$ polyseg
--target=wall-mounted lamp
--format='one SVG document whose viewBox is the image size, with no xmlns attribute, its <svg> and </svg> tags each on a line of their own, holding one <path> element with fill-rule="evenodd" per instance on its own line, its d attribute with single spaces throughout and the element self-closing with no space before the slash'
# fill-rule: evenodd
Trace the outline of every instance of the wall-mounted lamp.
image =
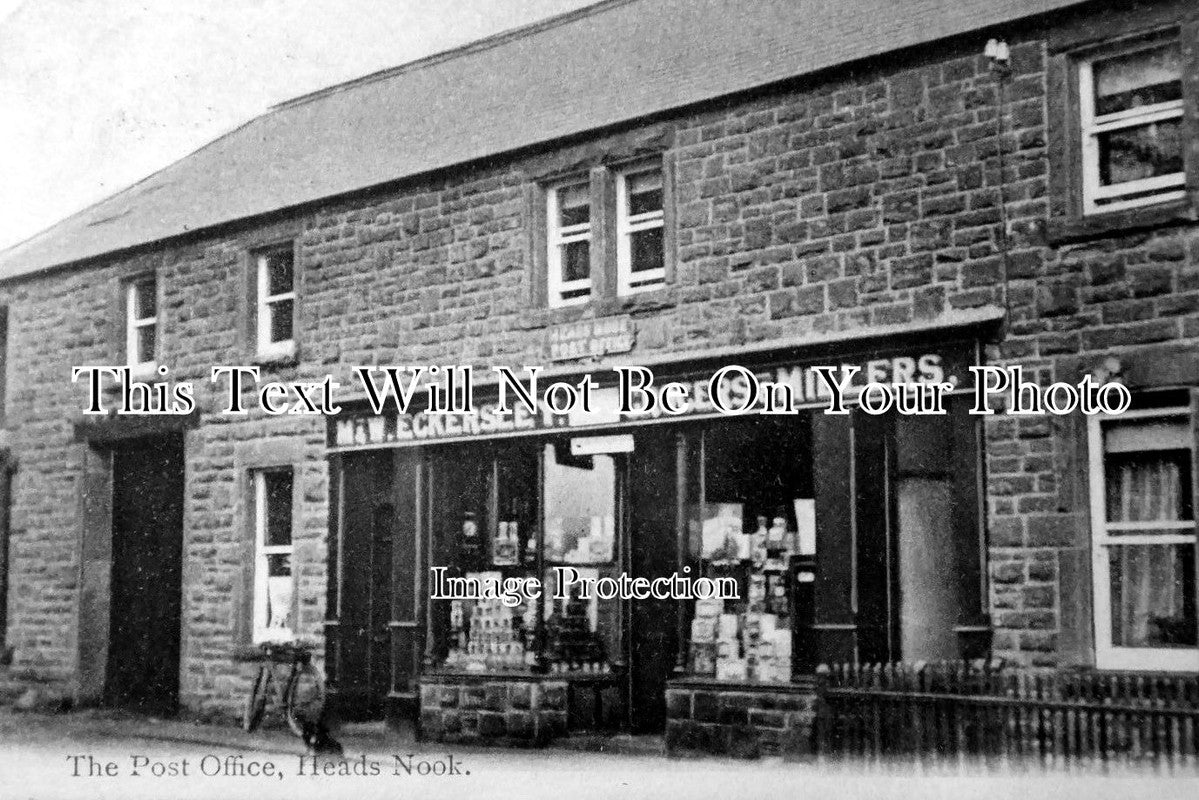
<svg viewBox="0 0 1199 800">
<path fill-rule="evenodd" d="M 1010 52 L 1009 47 L 1005 40 L 992 38 L 985 44 L 984 55 L 990 63 L 992 70 L 1004 76 L 1010 73 Z"/>
</svg>

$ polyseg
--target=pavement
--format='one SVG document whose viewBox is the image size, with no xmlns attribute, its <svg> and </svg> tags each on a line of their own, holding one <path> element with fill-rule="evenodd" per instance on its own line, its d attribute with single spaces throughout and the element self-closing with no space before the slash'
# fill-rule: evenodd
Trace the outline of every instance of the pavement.
<svg viewBox="0 0 1199 800">
<path fill-rule="evenodd" d="M 1199 797 L 1199 771 L 1180 776 L 1029 772 L 979 775 L 931 773 L 912 766 L 886 768 L 785 763 L 777 759 L 746 761 L 712 758 L 680 760 L 617 746 L 625 752 L 588 752 L 558 747 L 536 750 L 447 747 L 420 743 L 379 726 L 347 726 L 337 734 L 346 751 L 344 760 L 308 757 L 299 741 L 283 730 L 248 734 L 234 728 L 89 711 L 57 715 L 0 711 L 0 800 L 186 798 L 352 798 L 356 800 L 417 798 L 424 800 L 479 798 L 581 800 L 593 798 L 790 798 L 910 798 L 956 800 L 978 797 L 1068 800 L 1143 797 L 1159 800 Z"/>
</svg>

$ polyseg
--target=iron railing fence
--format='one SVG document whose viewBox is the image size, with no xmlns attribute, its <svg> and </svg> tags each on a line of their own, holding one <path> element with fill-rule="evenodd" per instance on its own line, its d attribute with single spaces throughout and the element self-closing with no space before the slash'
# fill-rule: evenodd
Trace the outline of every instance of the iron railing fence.
<svg viewBox="0 0 1199 800">
<path fill-rule="evenodd" d="M 973 764 L 989 767 L 1148 767 L 1173 771 L 1199 769 L 1199 675 L 1126 674 L 1022 669 L 991 662 L 860 664 L 821 665 L 817 674 L 818 708 L 815 736 L 818 757 L 829 762 L 844 758 L 880 763 Z"/>
</svg>

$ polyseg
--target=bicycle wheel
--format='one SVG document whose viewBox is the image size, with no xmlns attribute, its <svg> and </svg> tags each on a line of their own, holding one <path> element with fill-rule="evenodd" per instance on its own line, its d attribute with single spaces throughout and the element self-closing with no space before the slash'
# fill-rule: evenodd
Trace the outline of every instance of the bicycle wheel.
<svg viewBox="0 0 1199 800">
<path fill-rule="evenodd" d="M 325 687 L 324 678 L 319 668 L 310 661 L 306 663 L 294 665 L 284 695 L 285 716 L 289 727 L 296 736 L 302 737 L 305 725 L 316 726 L 321 722 L 325 700 Z"/>
<path fill-rule="evenodd" d="M 245 731 L 250 732 L 256 729 L 261 722 L 265 711 L 271 677 L 271 671 L 269 665 L 264 664 L 260 669 L 256 678 L 253 689 L 247 700 L 243 715 L 242 726 Z"/>
</svg>

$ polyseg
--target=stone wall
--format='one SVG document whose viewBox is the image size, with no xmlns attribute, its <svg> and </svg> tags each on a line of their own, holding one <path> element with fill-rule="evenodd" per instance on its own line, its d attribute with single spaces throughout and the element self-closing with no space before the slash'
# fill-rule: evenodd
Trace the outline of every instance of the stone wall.
<svg viewBox="0 0 1199 800">
<path fill-rule="evenodd" d="M 567 733 L 568 686 L 565 681 L 548 678 L 506 678 L 499 676 L 439 676 L 435 674 L 422 677 L 420 690 L 421 704 L 419 737 L 426 741 L 453 743 L 483 742 L 516 746 L 541 746 Z"/>
<path fill-rule="evenodd" d="M 780 686 L 726 685 L 695 681 L 673 681 L 667 688 L 666 750 L 668 755 L 716 754 L 745 758 L 776 755 L 789 759 L 805 759 L 814 755 L 814 728 L 817 697 L 811 682 L 786 687 Z"/>
</svg>

